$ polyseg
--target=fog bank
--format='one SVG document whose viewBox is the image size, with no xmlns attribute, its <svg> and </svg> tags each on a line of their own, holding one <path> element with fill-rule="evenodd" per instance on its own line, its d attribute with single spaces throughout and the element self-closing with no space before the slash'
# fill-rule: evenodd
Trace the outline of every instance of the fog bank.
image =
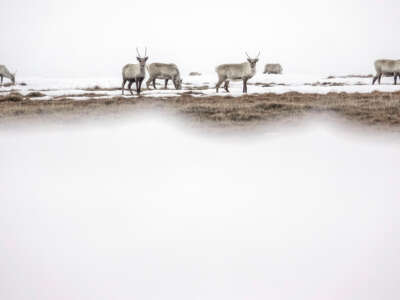
<svg viewBox="0 0 400 300">
<path fill-rule="evenodd" d="M 266 133 L 251 137 L 209 135 L 198 135 L 183 131 L 174 124 L 154 117 L 132 122 L 58 130 L 44 129 L 16 130 L 0 133 L 0 266 L 0 298 L 9 300 L 62 299 L 176 299 L 269 299 L 396 300 L 400 297 L 399 218 L 400 143 L 386 143 L 371 136 L 361 139 L 330 126 L 314 123 L 292 132 Z"/>
</svg>

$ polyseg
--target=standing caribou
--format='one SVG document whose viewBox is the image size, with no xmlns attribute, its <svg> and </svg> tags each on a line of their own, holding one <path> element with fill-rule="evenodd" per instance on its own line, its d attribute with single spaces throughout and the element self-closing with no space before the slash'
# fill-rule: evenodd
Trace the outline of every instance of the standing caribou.
<svg viewBox="0 0 400 300">
<path fill-rule="evenodd" d="M 381 84 L 381 80 L 382 76 L 387 75 L 393 74 L 394 76 L 394 83 L 396 86 L 397 82 L 397 77 L 400 77 L 400 60 L 395 60 L 381 59 L 375 61 L 376 76 L 373 79 L 372 85 L 373 83 L 374 85 L 377 79 L 379 84 Z"/>
<path fill-rule="evenodd" d="M 147 52 L 147 48 L 146 48 L 144 57 L 141 57 L 141 56 L 137 48 L 136 48 L 138 56 L 137 57 L 139 64 L 128 64 L 123 68 L 122 73 L 123 80 L 122 85 L 122 95 L 124 95 L 125 85 L 127 81 L 129 82 L 128 86 L 129 92 L 133 95 L 131 88 L 132 85 L 135 81 L 136 85 L 136 91 L 138 95 L 140 94 L 141 90 L 141 86 L 143 81 L 145 77 L 145 70 L 146 62 L 148 59 Z"/>
<path fill-rule="evenodd" d="M 182 88 L 182 81 L 178 67 L 174 64 L 155 63 L 151 63 L 147 68 L 149 74 L 149 78 L 146 83 L 148 89 L 151 83 L 152 83 L 155 90 L 156 88 L 156 79 L 165 79 L 165 89 L 167 89 L 168 81 L 171 79 L 176 89 L 179 90 Z"/>
<path fill-rule="evenodd" d="M 3 79 L 4 77 L 10 79 L 13 84 L 15 85 L 15 73 L 11 73 L 4 65 L 0 65 L 0 86 L 4 85 L 3 84 Z"/>
<path fill-rule="evenodd" d="M 256 66 L 260 53 L 260 51 L 256 58 L 252 59 L 246 52 L 247 58 L 247 62 L 239 64 L 225 64 L 217 66 L 215 70 L 217 72 L 219 80 L 216 85 L 216 92 L 218 93 L 220 85 L 225 81 L 224 89 L 229 93 L 229 80 L 243 80 L 243 93 L 247 93 L 247 81 L 255 75 L 256 71 Z"/>
</svg>

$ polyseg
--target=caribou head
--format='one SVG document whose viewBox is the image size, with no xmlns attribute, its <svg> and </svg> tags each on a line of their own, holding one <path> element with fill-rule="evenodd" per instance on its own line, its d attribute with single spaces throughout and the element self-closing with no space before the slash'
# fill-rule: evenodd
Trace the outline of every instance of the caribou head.
<svg viewBox="0 0 400 300">
<path fill-rule="evenodd" d="M 249 63 L 251 67 L 251 68 L 255 68 L 257 63 L 259 59 L 258 59 L 260 55 L 260 51 L 258 54 L 256 58 L 254 58 L 254 59 L 249 56 L 247 52 L 244 54 L 246 54 L 248 58 L 247 59 L 247 60 Z"/>
<path fill-rule="evenodd" d="M 138 54 L 137 59 L 140 65 L 140 66 L 144 68 L 147 60 L 148 60 L 147 51 L 147 46 L 145 49 L 145 55 L 143 58 L 139 52 L 138 48 L 136 48 L 137 54 Z"/>
</svg>

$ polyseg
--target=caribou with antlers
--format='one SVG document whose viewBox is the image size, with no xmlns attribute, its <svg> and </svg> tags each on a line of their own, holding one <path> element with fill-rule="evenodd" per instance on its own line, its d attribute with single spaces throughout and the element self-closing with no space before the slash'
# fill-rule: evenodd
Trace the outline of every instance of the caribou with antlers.
<svg viewBox="0 0 400 300">
<path fill-rule="evenodd" d="M 145 77 L 145 71 L 146 63 L 148 59 L 147 52 L 147 48 L 146 46 L 145 55 L 143 58 L 140 54 L 138 48 L 136 48 L 137 54 L 138 54 L 137 59 L 139 63 L 137 64 L 128 64 L 123 68 L 122 73 L 123 80 L 122 85 L 122 95 L 124 95 L 125 85 L 127 81 L 129 82 L 128 87 L 129 91 L 133 96 L 133 93 L 131 89 L 132 84 L 136 82 L 136 91 L 138 95 L 140 94 L 141 90 L 141 86 L 143 81 Z"/>
<path fill-rule="evenodd" d="M 247 58 L 247 62 L 239 64 L 225 64 L 217 66 L 215 70 L 216 70 L 219 79 L 216 85 L 216 92 L 218 93 L 220 85 L 225 82 L 224 88 L 229 93 L 229 80 L 243 80 L 243 93 L 247 93 L 247 81 L 251 78 L 256 74 L 256 66 L 260 53 L 260 51 L 255 59 L 251 58 L 246 51 Z"/>
</svg>

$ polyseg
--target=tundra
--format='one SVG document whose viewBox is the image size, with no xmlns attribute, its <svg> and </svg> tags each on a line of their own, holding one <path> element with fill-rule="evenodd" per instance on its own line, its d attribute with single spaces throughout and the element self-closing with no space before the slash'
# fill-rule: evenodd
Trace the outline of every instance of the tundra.
<svg viewBox="0 0 400 300">
<path fill-rule="evenodd" d="M 165 89 L 167 89 L 168 81 L 171 79 L 175 87 L 175 89 L 180 90 L 182 87 L 182 81 L 178 67 L 174 64 L 155 63 L 151 63 L 147 68 L 149 74 L 149 78 L 146 83 L 148 89 L 151 83 L 153 83 L 154 90 L 155 88 L 156 90 L 156 79 L 164 79 L 165 81 Z"/>
<path fill-rule="evenodd" d="M 243 80 L 243 93 L 247 93 L 247 81 L 251 78 L 256 74 L 256 66 L 260 53 L 260 51 L 256 58 L 252 59 L 246 52 L 247 58 L 247 62 L 239 64 L 225 64 L 217 66 L 215 70 L 216 70 L 219 79 L 216 85 L 216 92 L 218 93 L 220 85 L 225 81 L 224 89 L 229 93 L 229 80 Z"/>
<path fill-rule="evenodd" d="M 381 59 L 375 61 L 375 65 L 376 75 L 373 79 L 372 85 L 373 83 L 374 85 L 377 79 L 380 85 L 382 76 L 392 73 L 394 76 L 394 83 L 396 86 L 397 82 L 397 77 L 400 77 L 400 60 L 395 60 Z"/>
<path fill-rule="evenodd" d="M 143 81 L 145 77 L 145 69 L 146 63 L 148 59 L 147 52 L 147 47 L 146 49 L 144 58 L 143 56 L 142 58 L 137 48 L 137 55 L 138 53 L 137 59 L 139 63 L 137 64 L 129 64 L 125 65 L 122 71 L 123 82 L 122 83 L 122 95 L 124 95 L 125 85 L 127 81 L 129 82 L 128 86 L 129 92 L 133 95 L 131 88 L 132 85 L 135 81 L 136 85 L 136 91 L 138 95 L 140 94 L 141 90 L 141 86 Z"/>
<path fill-rule="evenodd" d="M 14 84 L 15 86 L 15 73 L 11 73 L 7 68 L 6 66 L 2 65 L 0 65 L 0 86 L 4 85 L 3 84 L 3 79 L 4 77 L 10 79 L 13 85 Z"/>
<path fill-rule="evenodd" d="M 279 64 L 266 64 L 264 70 L 263 74 L 282 74 L 282 72 L 283 70 L 281 65 Z"/>
</svg>

